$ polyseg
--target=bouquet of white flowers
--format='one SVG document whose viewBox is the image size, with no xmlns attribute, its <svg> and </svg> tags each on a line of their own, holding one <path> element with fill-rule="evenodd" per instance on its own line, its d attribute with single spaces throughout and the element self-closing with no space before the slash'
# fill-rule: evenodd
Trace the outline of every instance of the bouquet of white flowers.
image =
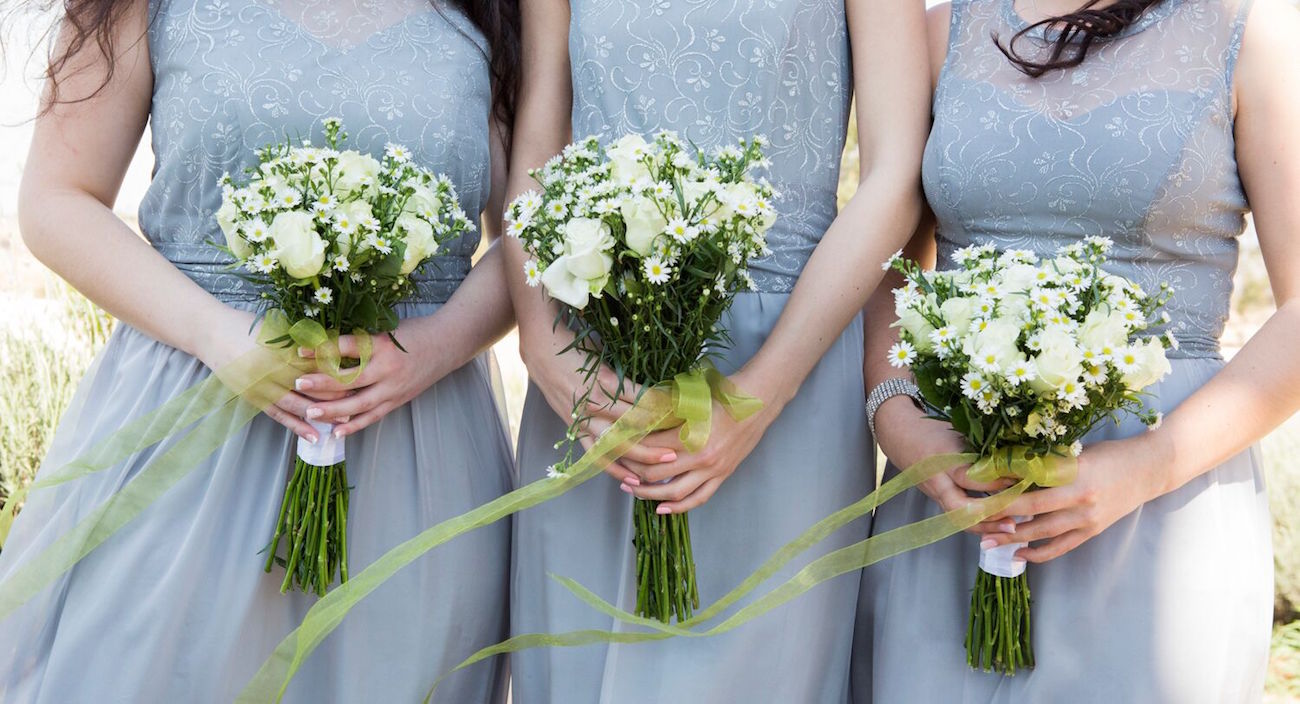
<svg viewBox="0 0 1300 704">
<path fill-rule="evenodd" d="M 1107 273 L 1100 267 L 1112 243 L 1105 238 L 1091 237 L 1060 249 L 1055 258 L 1040 260 L 1031 252 L 1012 250 L 1000 254 L 990 245 L 961 249 L 952 256 L 957 270 L 931 272 L 897 255 L 886 264 L 904 274 L 908 283 L 894 292 L 901 340 L 888 352 L 893 366 L 911 368 L 931 416 L 949 422 L 981 459 L 971 468 L 971 477 L 983 481 L 1009 476 L 1024 479 L 1024 468 L 1035 462 L 1074 457 L 1082 452 L 1081 438 L 1102 421 L 1130 411 L 1150 426 L 1159 424 L 1160 415 L 1144 409 L 1138 393 L 1170 372 L 1165 349 L 1177 346 L 1173 334 L 1143 336 L 1144 331 L 1169 318 L 1160 310 L 1170 296 L 1167 284 L 1151 296 L 1131 281 Z M 1030 592 L 1022 561 L 1012 560 L 1021 543 L 983 551 L 972 600 L 966 647 L 970 666 L 1009 673 L 1034 664 L 1030 638 Z"/>
<path fill-rule="evenodd" d="M 532 175 L 544 190 L 522 194 L 507 211 L 508 233 L 520 239 L 530 256 L 524 273 L 530 285 L 542 285 L 549 295 L 565 304 L 561 316 L 576 332 L 575 347 L 588 355 L 583 371 L 590 383 L 576 407 L 565 460 L 549 471 L 562 474 L 573 461 L 574 442 L 595 388 L 595 374 L 602 363 L 645 389 L 666 382 L 704 390 L 701 410 L 706 420 L 711 404 L 709 385 L 734 417 L 746 414 L 744 401 L 719 390 L 725 385 L 716 371 L 703 369 L 708 357 L 728 342 L 719 322 L 738 288 L 752 288 L 747 262 L 768 252 L 764 236 L 775 220 L 773 188 L 750 173 L 763 163 L 761 137 L 699 154 L 671 133 L 662 133 L 649 143 L 636 135 L 624 136 L 605 149 L 595 137 L 572 145 Z M 687 515 L 658 515 L 657 502 L 637 501 L 633 510 L 638 583 L 637 613 L 664 621 L 688 619 L 699 602 Z M 699 449 L 708 426 L 687 422 L 681 435 L 688 449 Z"/>
<path fill-rule="evenodd" d="M 335 374 L 356 373 L 364 360 L 338 360 L 337 349 L 328 343 L 341 332 L 392 334 L 399 322 L 394 306 L 415 290 L 410 275 L 438 252 L 441 244 L 473 229 L 449 180 L 412 164 L 407 148 L 389 144 L 382 159 L 339 147 L 348 137 L 337 117 L 325 120 L 325 147 L 280 143 L 259 150 L 257 167 L 248 169 L 248 181 L 238 185 L 227 175 L 223 180 L 223 203 L 216 216 L 229 252 L 246 277 L 264 287 L 266 308 L 281 311 L 293 326 L 292 333 L 269 342 L 318 348 L 318 364 Z M 320 438 L 315 444 L 299 439 L 295 469 L 287 487 L 266 563 L 268 573 L 277 561 L 287 569 L 282 592 L 292 587 L 324 593 L 337 574 L 343 582 L 348 578 L 346 529 L 349 491 L 342 438 L 334 438 L 332 425 L 312 422 Z M 283 537 L 287 550 L 279 553 Z"/>
</svg>

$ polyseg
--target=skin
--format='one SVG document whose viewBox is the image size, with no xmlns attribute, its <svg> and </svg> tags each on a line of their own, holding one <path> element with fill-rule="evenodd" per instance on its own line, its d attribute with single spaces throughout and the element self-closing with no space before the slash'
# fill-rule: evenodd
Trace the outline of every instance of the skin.
<svg viewBox="0 0 1300 704">
<path fill-rule="evenodd" d="M 652 434 L 608 470 L 627 491 L 641 498 L 663 501 L 659 513 L 685 512 L 705 503 L 748 455 L 827 350 L 862 307 L 882 276 L 880 266 L 916 227 L 921 201 L 917 178 L 928 118 L 929 91 L 925 76 L 925 21 L 921 5 L 911 0 L 848 0 L 846 6 L 853 60 L 861 167 L 859 190 L 829 228 L 807 264 L 782 315 L 762 349 L 730 378 L 742 389 L 764 401 L 764 410 L 740 424 L 715 405 L 709 443 L 699 453 L 687 453 L 673 430 Z M 531 187 L 526 168 L 538 166 L 569 142 L 572 88 L 567 54 L 569 11 L 565 0 L 534 0 L 524 6 L 525 89 L 517 127 L 523 146 L 515 152 L 510 193 L 514 195 Z M 571 338 L 551 329 L 555 308 L 518 276 L 526 259 L 519 242 L 508 242 L 505 258 L 520 322 L 521 352 L 534 380 L 557 413 L 567 417 L 581 382 L 573 371 L 582 360 L 575 355 L 555 355 Z M 634 391 L 604 406 L 588 431 L 597 434 L 626 409 Z M 615 388 L 618 382 L 607 369 L 601 378 L 605 388 Z"/>
<path fill-rule="evenodd" d="M 127 10 L 116 31 L 116 70 L 110 83 L 95 97 L 80 102 L 61 102 L 37 119 L 19 197 L 19 220 L 24 240 L 33 255 L 110 314 L 154 339 L 192 355 L 214 371 L 258 348 L 251 330 L 254 315 L 222 303 L 185 276 L 113 213 L 112 206 L 149 117 L 153 85 L 146 40 L 147 3 L 139 2 Z M 504 335 L 512 320 L 495 247 L 467 278 L 450 302 L 435 315 L 404 321 L 398 333 L 411 355 L 398 353 L 385 338 L 377 338 L 373 363 L 355 384 L 343 388 L 312 384 L 311 393 L 325 404 L 283 385 L 256 390 L 257 398 L 273 399 L 264 412 L 301 437 L 314 440 L 317 434 L 303 419 L 311 407 L 323 408 L 322 420 L 356 416 L 339 430 L 353 433 L 412 397 Z M 63 101 L 90 96 L 103 81 L 109 63 L 91 43 L 60 76 Z M 499 128 L 494 141 L 493 174 L 501 174 L 503 161 Z M 494 198 L 488 222 L 499 223 L 502 198 Z M 104 257 L 84 257 L 86 251 L 104 252 Z"/>
<path fill-rule="evenodd" d="M 1300 61 L 1291 46 L 1300 29 L 1300 15 L 1280 0 L 1257 0 L 1247 22 L 1233 85 L 1236 149 L 1239 172 L 1250 204 L 1278 310 L 1220 372 L 1170 413 L 1157 430 L 1122 440 L 1097 443 L 1086 448 L 1079 459 L 1079 478 L 1071 485 L 1031 492 L 1013 502 L 999 518 L 1030 515 L 1032 519 L 1017 526 L 1014 535 L 990 531 L 985 545 L 1030 542 L 1016 556 L 1030 562 L 1046 562 L 1069 552 L 1145 503 L 1174 491 L 1257 442 L 1300 409 L 1300 357 L 1276 352 L 1300 345 L 1300 246 L 1293 234 L 1300 231 L 1300 208 L 1292 195 L 1300 190 L 1300 138 L 1293 126 L 1300 123 Z M 932 425 L 908 426 L 919 414 L 903 403 L 891 402 L 889 420 L 877 418 L 886 435 L 882 447 L 945 449 L 951 441 Z M 941 64 L 948 28 L 948 7 L 931 11 L 931 30 L 943 39 L 935 42 Z M 1075 9 L 1062 2 L 1039 0 L 1039 14 L 1025 17 L 1030 20 Z M 876 323 L 873 333 L 884 338 L 883 322 Z"/>
</svg>

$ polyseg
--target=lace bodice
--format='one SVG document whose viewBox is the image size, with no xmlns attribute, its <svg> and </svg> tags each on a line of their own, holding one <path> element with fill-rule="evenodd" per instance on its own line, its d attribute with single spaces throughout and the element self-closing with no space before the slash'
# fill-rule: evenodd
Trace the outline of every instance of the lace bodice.
<svg viewBox="0 0 1300 704">
<path fill-rule="evenodd" d="M 773 163 L 767 175 L 783 196 L 778 202 L 779 218 L 768 238 L 773 254 L 750 267 L 760 291 L 788 292 L 836 213 L 836 192 L 852 87 L 843 3 L 814 0 L 571 0 L 570 54 L 574 87 L 573 128 L 575 137 L 673 130 L 704 148 L 729 143 L 741 136 L 764 134 L 772 141 L 767 151 Z"/>
<path fill-rule="evenodd" d="M 1111 269 L 1153 290 L 1167 280 L 1175 294 L 1167 310 L 1183 356 L 1215 356 L 1226 318 L 1247 205 L 1236 168 L 1231 84 L 1245 13 L 1238 0 L 1163 0 L 1119 37 L 1097 42 L 1082 66 L 1033 79 L 1021 73 L 996 49 L 993 36 L 1007 41 L 1026 24 L 1009 0 L 957 0 L 953 3 L 949 50 L 934 102 L 935 123 L 924 158 L 924 188 L 937 218 L 941 267 L 955 248 L 989 241 L 1001 248 L 1025 248 L 1044 253 L 1087 235 L 1106 235 L 1116 242 Z M 1042 33 L 1017 43 L 1018 50 L 1031 55 Z"/>
<path fill-rule="evenodd" d="M 155 81 L 151 117 L 155 166 L 151 185 L 139 209 L 140 228 L 156 248 L 205 288 L 228 300 L 251 300 L 258 295 L 251 285 L 224 269 L 229 260 L 206 242 L 224 240 L 213 215 L 221 203 L 219 180 L 225 171 L 237 176 L 255 160 L 254 150 L 272 141 L 303 137 L 321 140 L 323 119 L 341 116 L 356 148 L 378 155 L 389 141 L 409 146 L 422 165 L 452 177 L 467 213 L 479 214 L 487 197 L 490 158 L 488 136 L 490 89 L 485 40 L 472 24 L 453 9 L 433 5 L 427 0 L 151 0 L 152 21 L 148 36 Z M 449 246 L 419 273 L 416 301 L 444 302 L 468 271 L 478 237 L 472 233 Z"/>
</svg>

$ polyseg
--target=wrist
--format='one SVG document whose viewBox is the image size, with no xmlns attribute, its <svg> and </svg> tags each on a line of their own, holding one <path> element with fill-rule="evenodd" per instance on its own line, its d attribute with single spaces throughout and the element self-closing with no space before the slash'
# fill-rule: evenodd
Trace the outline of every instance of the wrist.
<svg viewBox="0 0 1300 704">
<path fill-rule="evenodd" d="M 1177 443 L 1173 442 L 1168 431 L 1163 428 L 1157 428 L 1130 439 L 1134 446 L 1134 456 L 1145 458 L 1145 473 L 1148 477 L 1147 500 L 1153 499 L 1168 493 L 1180 487 L 1184 482 L 1180 477 Z"/>
<path fill-rule="evenodd" d="M 217 302 L 211 309 L 197 318 L 197 324 L 184 328 L 181 336 L 177 341 L 178 348 L 210 366 L 221 362 L 219 351 L 223 345 L 229 345 L 233 339 L 252 336 L 251 314 Z"/>
</svg>

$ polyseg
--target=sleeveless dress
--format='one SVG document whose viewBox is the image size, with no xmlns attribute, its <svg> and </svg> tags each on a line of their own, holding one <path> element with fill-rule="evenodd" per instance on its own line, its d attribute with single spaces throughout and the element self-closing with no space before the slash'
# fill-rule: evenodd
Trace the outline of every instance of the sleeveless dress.
<svg viewBox="0 0 1300 704">
<path fill-rule="evenodd" d="M 1010 37 L 1026 25 L 1007 0 L 956 0 L 952 9 L 950 44 L 934 103 L 935 120 L 924 158 L 924 185 L 936 219 L 941 267 L 955 249 L 975 243 L 1047 253 L 1089 235 L 1107 235 L 1116 243 L 1107 269 L 1153 290 L 1167 280 L 1175 295 L 1166 309 L 1181 347 L 1171 353 L 1172 373 L 1144 400 L 1166 415 L 1223 368 L 1218 344 L 1226 319 L 1247 204 L 1236 167 L 1231 86 L 1249 0 L 1164 0 L 1112 41 L 1099 42 L 1080 67 L 1034 79 L 1022 75 L 999 53 L 990 36 Z M 1008 677 L 974 671 L 966 666 L 963 642 L 978 558 L 978 538 L 964 533 L 865 570 L 854 663 L 854 699 L 863 702 L 1247 702 L 1261 699 L 1268 653 L 1273 596 L 1270 521 L 1261 462 L 1252 448 L 1133 512 L 1064 557 L 1030 567 L 1036 669 Z M 933 502 L 914 490 L 879 509 L 873 530 L 879 532 L 938 513 Z M 1118 426 L 1103 423 L 1084 444 L 1144 433 L 1142 423 L 1128 417 Z"/>
<path fill-rule="evenodd" d="M 769 136 L 770 179 L 781 194 L 778 222 L 768 236 L 773 254 L 751 267 L 759 291 L 739 293 L 724 323 L 734 342 L 717 365 L 725 374 L 735 371 L 759 349 L 774 326 L 807 259 L 836 215 L 836 190 L 852 85 L 843 5 L 805 0 L 690 0 L 649 3 L 630 0 L 571 0 L 570 53 L 574 91 L 573 132 L 575 138 L 673 130 L 705 149 L 756 133 Z M 513 694 L 516 704 L 779 701 L 808 703 L 845 701 L 857 576 L 839 578 L 729 634 L 710 638 L 524 651 L 512 659 Z M 875 475 L 863 407 L 861 320 L 844 331 L 755 449 L 706 505 L 689 512 L 702 606 L 717 600 L 807 526 L 866 494 Z M 635 607 L 631 512 L 633 499 L 600 476 L 563 497 L 516 515 L 511 629 L 515 633 L 623 628 L 580 602 L 546 575 L 570 576 L 627 611 Z M 564 436 L 565 424 L 532 387 L 524 408 L 517 456 L 524 482 L 538 479 L 560 457 L 552 445 Z M 840 532 L 776 578 L 783 580 L 814 557 L 867 536 L 864 520 Z"/>
<path fill-rule="evenodd" d="M 417 162 L 452 177 L 467 212 L 480 213 L 488 192 L 490 86 L 483 38 L 464 17 L 420 0 L 153 0 L 148 40 L 155 80 L 151 119 L 156 167 L 138 222 L 151 244 L 198 284 L 231 306 L 253 310 L 259 291 L 225 269 L 227 260 L 205 241 L 223 239 L 215 221 L 222 173 L 241 174 L 259 146 L 288 137 L 323 137 L 322 119 L 338 115 L 360 149 L 381 155 L 387 141 L 412 147 Z M 231 702 L 316 598 L 279 592 L 283 571 L 264 574 L 262 553 L 272 534 L 295 443 L 288 430 L 259 415 L 140 516 L 0 625 L 0 700 L 11 702 Z M 504 523 L 477 531 L 421 559 L 362 602 L 309 660 L 289 688 L 286 702 L 419 702 L 435 678 L 478 649 L 506 637 L 510 527 Z M 459 514 L 509 491 L 514 467 L 486 357 L 465 366 L 345 443 L 352 488 L 349 553 L 353 575 L 390 548 L 445 518 Z M 130 419 L 148 412 L 210 375 L 199 360 L 121 324 L 87 375 L 60 427 L 44 467 L 56 469 Z M 135 476 L 166 444 L 89 478 L 32 494 L 0 558 L 1 580 Z M 445 302 L 468 271 L 477 236 L 470 234 L 421 272 L 417 294 L 398 308 L 402 316 L 430 316 Z M 505 663 L 490 661 L 447 680 L 438 702 L 500 702 L 505 700 Z"/>
</svg>

